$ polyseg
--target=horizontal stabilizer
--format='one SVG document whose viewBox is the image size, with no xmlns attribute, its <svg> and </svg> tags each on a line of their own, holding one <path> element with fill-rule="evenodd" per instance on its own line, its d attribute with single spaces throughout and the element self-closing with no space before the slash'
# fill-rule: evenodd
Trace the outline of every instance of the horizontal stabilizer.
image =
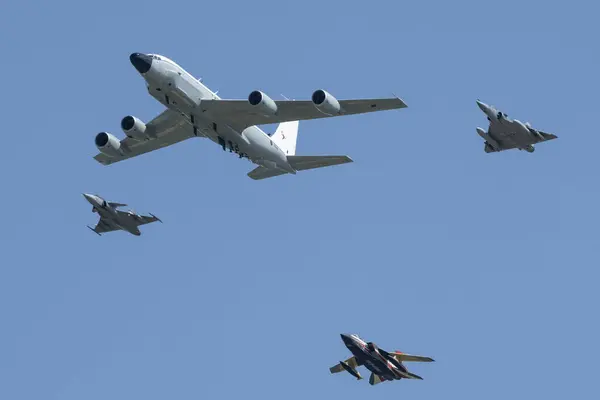
<svg viewBox="0 0 600 400">
<path fill-rule="evenodd" d="M 299 171 L 337 165 L 353 162 L 351 158 L 347 156 L 288 156 L 287 158 L 289 163 L 295 170 Z M 287 172 L 279 169 L 262 167 L 264 166 L 260 166 L 248 173 L 249 177 L 255 180 L 259 180 L 286 174 Z"/>
<path fill-rule="evenodd" d="M 289 163 L 294 169 L 298 171 L 319 168 L 337 165 L 354 162 L 351 158 L 347 156 L 288 156 L 287 158 Z"/>
<path fill-rule="evenodd" d="M 398 371 L 398 372 L 403 378 L 408 379 L 412 379 L 423 380 L 423 378 L 417 375 L 407 371 L 406 372 L 402 371 Z"/>
</svg>

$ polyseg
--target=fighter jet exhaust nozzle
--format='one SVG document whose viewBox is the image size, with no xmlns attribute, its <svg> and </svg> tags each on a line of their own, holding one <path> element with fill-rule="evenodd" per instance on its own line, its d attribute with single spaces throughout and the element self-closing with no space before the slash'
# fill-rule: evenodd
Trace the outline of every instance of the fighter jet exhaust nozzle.
<svg viewBox="0 0 600 400">
<path fill-rule="evenodd" d="M 248 102 L 253 106 L 259 109 L 263 113 L 267 115 L 274 115 L 278 112 L 278 108 L 276 104 L 271 98 L 261 91 L 256 90 L 252 91 L 248 97 Z"/>
<path fill-rule="evenodd" d="M 340 361 L 340 364 L 344 369 L 345 370 L 353 376 L 357 378 L 358 380 L 362 379 L 362 377 L 358 371 L 357 371 L 344 361 Z"/>
<path fill-rule="evenodd" d="M 139 140 L 144 140 L 148 138 L 148 136 L 146 133 L 146 125 L 140 120 L 134 116 L 128 115 L 121 120 L 121 127 L 123 131 L 128 137 Z"/>
<path fill-rule="evenodd" d="M 96 146 L 100 152 L 110 157 L 116 156 L 122 154 L 121 143 L 116 137 L 109 133 L 105 132 L 102 132 L 96 135 L 95 142 Z"/>
<path fill-rule="evenodd" d="M 312 93 L 311 99 L 316 108 L 321 112 L 326 115 L 330 115 L 331 116 L 339 114 L 341 110 L 341 106 L 336 98 L 324 90 L 320 89 Z"/>
</svg>

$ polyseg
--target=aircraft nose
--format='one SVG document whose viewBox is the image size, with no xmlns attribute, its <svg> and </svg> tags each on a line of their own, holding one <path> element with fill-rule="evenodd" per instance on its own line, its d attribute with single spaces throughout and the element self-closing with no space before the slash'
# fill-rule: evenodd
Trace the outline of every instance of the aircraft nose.
<svg viewBox="0 0 600 400">
<path fill-rule="evenodd" d="M 140 74 L 145 74 L 150 70 L 152 63 L 152 57 L 142 53 L 132 53 L 130 56 L 130 61 L 132 64 Z"/>
<path fill-rule="evenodd" d="M 95 204 L 95 196 L 89 194 L 83 193 L 83 195 L 86 199 L 89 202 L 93 204 L 94 202 Z"/>
<path fill-rule="evenodd" d="M 350 334 L 342 334 L 340 335 L 342 339 L 346 344 L 354 342 Z"/>
<path fill-rule="evenodd" d="M 490 106 L 486 106 L 488 105 L 484 103 L 479 100 L 477 100 L 477 104 L 478 106 L 482 111 L 486 112 L 486 111 L 489 107 Z"/>
</svg>

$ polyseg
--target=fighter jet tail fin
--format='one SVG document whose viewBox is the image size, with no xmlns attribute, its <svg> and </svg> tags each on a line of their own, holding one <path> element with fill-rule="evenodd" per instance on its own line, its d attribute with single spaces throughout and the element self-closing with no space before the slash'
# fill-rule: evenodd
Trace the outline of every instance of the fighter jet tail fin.
<svg viewBox="0 0 600 400">
<path fill-rule="evenodd" d="M 369 380 L 369 382 L 371 385 L 375 385 L 380 383 L 384 381 L 386 379 L 384 379 L 378 375 L 371 373 Z"/>
<path fill-rule="evenodd" d="M 280 123 L 274 134 L 271 136 L 271 140 L 288 156 L 293 156 L 296 152 L 296 147 L 299 123 L 299 121 L 289 121 Z"/>
</svg>

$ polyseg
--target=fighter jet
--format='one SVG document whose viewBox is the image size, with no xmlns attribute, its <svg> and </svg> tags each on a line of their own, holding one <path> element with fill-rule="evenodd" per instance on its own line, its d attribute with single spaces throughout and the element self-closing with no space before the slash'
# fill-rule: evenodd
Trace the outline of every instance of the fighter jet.
<svg viewBox="0 0 600 400">
<path fill-rule="evenodd" d="M 144 80 L 149 94 L 167 109 L 146 124 L 130 114 L 121 120 L 121 128 L 127 137 L 121 140 L 106 131 L 96 135 L 95 143 L 100 153 L 93 157 L 101 164 L 108 165 L 165 147 L 195 137 L 204 137 L 218 144 L 223 149 L 253 162 L 257 167 L 248 173 L 249 177 L 256 180 L 287 174 L 295 174 L 299 171 L 353 162 L 350 157 L 343 155 L 296 156 L 296 146 L 299 121 L 405 108 L 406 104 L 399 98 L 385 98 L 338 100 L 325 90 L 320 89 L 313 92 L 310 101 L 274 100 L 261 91 L 253 90 L 246 99 L 223 99 L 176 63 L 163 55 L 134 53 L 130 57 L 130 62 Z M 274 134 L 269 136 L 256 125 L 280 124 Z M 252 59 L 253 63 L 262 61 Z"/>
<path fill-rule="evenodd" d="M 371 373 L 369 380 L 370 385 L 375 385 L 384 381 L 389 381 L 404 379 L 417 379 L 422 380 L 423 378 L 408 371 L 402 363 L 404 361 L 433 362 L 432 358 L 423 356 L 411 355 L 396 351 L 391 353 L 377 347 L 376 343 L 370 342 L 366 342 L 355 334 L 341 334 L 341 338 L 346 346 L 354 355 L 350 358 L 330 368 L 331 374 L 346 371 L 358 379 L 362 379 L 362 375 L 355 369 L 359 366 L 364 365 Z"/>
<path fill-rule="evenodd" d="M 546 133 L 532 128 L 530 124 L 508 118 L 508 115 L 498 110 L 494 107 L 477 100 L 477 104 L 481 110 L 485 113 L 489 122 L 489 127 L 487 133 L 480 127 L 475 128 L 477 132 L 485 141 L 484 151 L 487 153 L 498 152 L 515 148 L 532 153 L 535 151 L 534 144 L 558 138 L 555 134 Z"/>
<path fill-rule="evenodd" d="M 140 215 L 132 210 L 126 212 L 117 209 L 128 205 L 114 202 L 108 202 L 98 195 L 88 194 L 84 193 L 83 195 L 88 202 L 92 204 L 92 211 L 100 215 L 100 219 L 95 228 L 87 227 L 99 235 L 103 233 L 119 230 L 123 230 L 139 237 L 141 233 L 138 227 L 156 221 L 163 222 L 151 213 L 149 216 Z"/>
</svg>

